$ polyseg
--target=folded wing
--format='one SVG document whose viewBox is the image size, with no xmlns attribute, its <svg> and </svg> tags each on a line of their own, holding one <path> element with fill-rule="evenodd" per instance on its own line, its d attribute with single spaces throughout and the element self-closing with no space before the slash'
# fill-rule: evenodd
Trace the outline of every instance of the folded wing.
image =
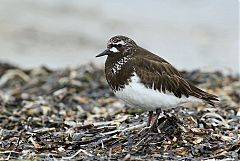
<svg viewBox="0 0 240 161">
<path fill-rule="evenodd" d="M 140 78 L 147 88 L 153 88 L 159 90 L 160 92 L 167 93 L 171 93 L 175 95 L 176 97 L 180 98 L 183 96 L 190 97 L 188 96 L 193 96 L 195 97 L 203 100 L 209 104 L 214 105 L 214 101 L 218 101 L 218 97 L 216 96 L 203 91 L 195 86 L 190 82 L 183 78 L 179 72 L 169 63 L 156 55 L 152 56 L 144 55 L 146 56 L 136 57 L 137 61 L 136 70 L 135 68 L 136 73 Z"/>
</svg>

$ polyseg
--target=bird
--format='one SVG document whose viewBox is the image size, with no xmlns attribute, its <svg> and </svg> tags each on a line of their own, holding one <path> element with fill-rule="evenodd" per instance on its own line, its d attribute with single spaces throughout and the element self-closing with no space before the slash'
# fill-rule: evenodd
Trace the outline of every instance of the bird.
<svg viewBox="0 0 240 161">
<path fill-rule="evenodd" d="M 107 49 L 95 56 L 98 57 L 107 56 L 105 63 L 105 75 L 108 84 L 116 96 L 130 106 L 136 107 L 148 112 L 148 116 L 147 127 L 153 125 L 159 117 L 162 110 L 171 109 L 188 102 L 200 102 L 209 104 L 213 106 L 215 105 L 215 101 L 218 101 L 218 97 L 202 90 L 197 87 L 192 83 L 184 78 L 176 68 L 164 59 L 157 55 L 137 45 L 136 42 L 126 36 L 118 35 L 112 37 L 107 43 Z M 153 112 L 156 111 L 156 116 L 153 122 Z"/>
</svg>

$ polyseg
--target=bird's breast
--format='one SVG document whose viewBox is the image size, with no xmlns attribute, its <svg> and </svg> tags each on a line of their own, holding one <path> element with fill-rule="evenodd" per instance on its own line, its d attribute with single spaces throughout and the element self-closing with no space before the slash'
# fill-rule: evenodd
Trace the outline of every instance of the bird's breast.
<svg viewBox="0 0 240 161">
<path fill-rule="evenodd" d="M 111 61 L 107 60 L 105 66 L 105 72 L 107 81 L 109 85 L 112 89 L 114 91 L 121 90 L 119 89 L 123 88 L 127 83 L 128 85 L 129 79 L 132 75 L 134 71 L 134 70 L 133 66 L 130 65 L 131 63 L 129 59 L 131 59 L 128 57 L 123 57 L 113 61 Z"/>
</svg>

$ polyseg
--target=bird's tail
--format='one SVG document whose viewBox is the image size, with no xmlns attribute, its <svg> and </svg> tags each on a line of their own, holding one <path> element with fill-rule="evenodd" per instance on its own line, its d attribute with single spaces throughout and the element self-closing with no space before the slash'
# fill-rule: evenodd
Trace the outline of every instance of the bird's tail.
<svg viewBox="0 0 240 161">
<path fill-rule="evenodd" d="M 215 106 L 215 101 L 219 101 L 218 97 L 216 95 L 210 94 L 192 85 L 191 84 L 192 94 L 192 95 L 200 99 L 201 99 L 207 103 L 213 106 Z"/>
</svg>

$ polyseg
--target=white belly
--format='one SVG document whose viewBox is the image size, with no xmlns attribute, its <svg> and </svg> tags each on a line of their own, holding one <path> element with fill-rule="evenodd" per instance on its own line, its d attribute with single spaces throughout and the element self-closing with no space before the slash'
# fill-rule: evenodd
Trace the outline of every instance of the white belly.
<svg viewBox="0 0 240 161">
<path fill-rule="evenodd" d="M 186 98 L 187 97 L 183 96 L 180 98 L 175 97 L 173 94 L 169 93 L 165 94 L 153 89 L 147 88 L 141 83 L 139 78 L 136 74 L 131 78 L 131 82 L 122 89 L 118 91 L 114 92 L 116 96 L 121 99 L 128 104 L 132 106 L 138 107 L 148 111 L 158 109 L 156 108 L 160 108 L 163 110 L 176 107 L 178 105 L 188 102 L 203 102 L 199 99 L 194 97 L 190 97 Z"/>
</svg>

